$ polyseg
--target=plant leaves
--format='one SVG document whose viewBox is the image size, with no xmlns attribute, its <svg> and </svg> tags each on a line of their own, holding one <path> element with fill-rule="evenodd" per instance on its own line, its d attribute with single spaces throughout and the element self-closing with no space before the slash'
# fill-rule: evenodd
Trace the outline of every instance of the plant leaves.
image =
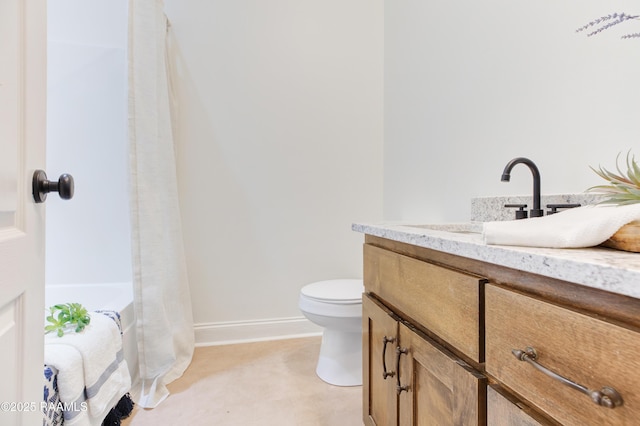
<svg viewBox="0 0 640 426">
<path fill-rule="evenodd" d="M 631 149 L 627 153 L 625 164 L 627 169 L 625 174 L 620 168 L 620 152 L 616 158 L 616 168 L 617 174 L 606 169 L 601 166 L 596 169 L 590 166 L 591 170 L 610 184 L 608 185 L 597 185 L 587 189 L 588 192 L 600 193 L 609 196 L 597 204 L 607 204 L 624 205 L 640 203 L 640 168 L 631 154 Z"/>
<path fill-rule="evenodd" d="M 45 325 L 45 333 L 56 331 L 58 336 L 62 337 L 66 328 L 75 325 L 75 332 L 81 332 L 90 322 L 90 317 L 87 310 L 79 303 L 68 303 L 55 305 L 49 308 L 51 315 L 47 316 L 46 319 L 51 325 Z"/>
</svg>

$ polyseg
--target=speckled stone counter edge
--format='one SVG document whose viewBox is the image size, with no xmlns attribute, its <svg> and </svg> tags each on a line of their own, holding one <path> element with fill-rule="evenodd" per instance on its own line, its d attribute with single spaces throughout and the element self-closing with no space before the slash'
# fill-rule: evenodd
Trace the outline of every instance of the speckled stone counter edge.
<svg viewBox="0 0 640 426">
<path fill-rule="evenodd" d="M 515 219 L 515 209 L 503 207 L 506 204 L 527 204 L 527 211 L 533 207 L 532 195 L 522 196 L 479 197 L 472 198 L 471 203 L 471 215 L 470 220 L 481 222 L 511 220 Z M 541 195 L 541 207 L 546 213 L 548 204 L 578 204 L 585 205 L 596 204 L 601 200 L 603 196 L 598 194 L 582 193 L 575 194 L 563 194 Z"/>
</svg>

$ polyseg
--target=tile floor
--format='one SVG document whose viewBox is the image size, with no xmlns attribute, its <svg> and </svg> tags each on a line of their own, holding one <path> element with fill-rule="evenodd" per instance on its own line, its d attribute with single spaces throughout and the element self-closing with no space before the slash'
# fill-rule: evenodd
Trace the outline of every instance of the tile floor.
<svg viewBox="0 0 640 426">
<path fill-rule="evenodd" d="M 328 385 L 315 375 L 315 365 L 320 345 L 320 336 L 296 339 L 196 348 L 192 363 L 183 376 L 168 386 L 171 394 L 166 400 L 155 409 L 147 410 L 136 408 L 131 416 L 123 422 L 123 426 L 188 425 L 193 426 L 255 426 L 259 425 L 298 426 L 362 426 L 362 387 L 339 387 Z"/>
</svg>

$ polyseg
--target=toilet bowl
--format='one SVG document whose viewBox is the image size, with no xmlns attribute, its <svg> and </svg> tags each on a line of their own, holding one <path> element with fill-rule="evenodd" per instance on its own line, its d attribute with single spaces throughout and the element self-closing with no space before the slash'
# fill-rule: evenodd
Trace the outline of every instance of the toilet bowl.
<svg viewBox="0 0 640 426">
<path fill-rule="evenodd" d="M 362 279 L 338 279 L 312 283 L 305 286 L 301 289 L 299 297 L 299 308 L 305 317 L 314 323 L 324 328 L 316 373 L 322 380 L 330 384 L 340 386 L 357 386 L 362 384 L 362 294 L 364 290 Z"/>
</svg>

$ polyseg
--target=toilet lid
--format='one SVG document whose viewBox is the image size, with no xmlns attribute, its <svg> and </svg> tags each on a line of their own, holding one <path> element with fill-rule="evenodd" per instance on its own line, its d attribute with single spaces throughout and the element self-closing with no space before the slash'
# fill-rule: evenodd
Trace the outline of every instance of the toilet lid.
<svg viewBox="0 0 640 426">
<path fill-rule="evenodd" d="M 306 285 L 301 290 L 301 294 L 307 297 L 318 300 L 323 301 L 350 303 L 360 303 L 362 299 L 362 294 L 364 291 L 363 281 L 360 279 L 337 279 L 335 280 L 321 281 Z"/>
</svg>

